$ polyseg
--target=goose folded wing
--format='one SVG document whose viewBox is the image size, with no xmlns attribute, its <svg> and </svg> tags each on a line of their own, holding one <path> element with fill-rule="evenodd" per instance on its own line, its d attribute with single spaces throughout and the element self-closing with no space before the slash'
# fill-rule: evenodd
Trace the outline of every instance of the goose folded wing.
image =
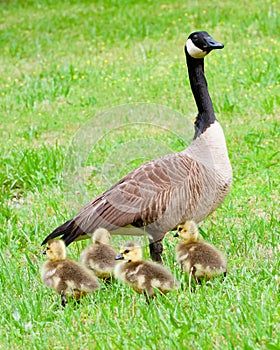
<svg viewBox="0 0 280 350">
<path fill-rule="evenodd" d="M 172 206 L 172 201 L 176 201 L 176 205 L 179 200 L 180 194 L 186 193 L 186 187 L 188 174 L 190 170 L 192 160 L 178 154 L 176 155 L 172 154 L 147 163 L 136 169 L 125 176 L 108 190 L 83 207 L 80 211 L 74 218 L 75 223 L 81 228 L 83 232 L 89 233 L 94 231 L 98 227 L 103 227 L 112 230 L 131 224 L 137 226 L 149 225 L 159 219 L 165 212 L 168 207 Z"/>
</svg>

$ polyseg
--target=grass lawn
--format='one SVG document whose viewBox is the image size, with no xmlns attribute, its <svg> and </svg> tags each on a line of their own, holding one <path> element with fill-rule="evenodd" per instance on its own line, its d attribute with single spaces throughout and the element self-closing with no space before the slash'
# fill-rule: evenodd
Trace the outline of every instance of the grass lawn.
<svg viewBox="0 0 280 350">
<path fill-rule="evenodd" d="M 253 349 L 280 349 L 279 269 L 280 265 L 279 208 L 280 61 L 279 8 L 276 1 L 250 1 L 245 4 L 231 0 L 227 1 L 147 1 L 6 0 L 0 2 L 0 74 L 1 166 L 0 177 L 1 193 L 0 234 L 1 282 L 0 349 Z M 214 281 L 211 286 L 198 288 L 195 294 L 191 292 L 174 259 L 174 249 L 178 241 L 169 233 L 164 240 L 164 261 L 181 282 L 181 289 L 164 296 L 160 296 L 148 306 L 144 298 L 118 282 L 86 297 L 79 307 L 70 302 L 65 309 L 58 307 L 59 297 L 52 291 L 44 287 L 40 279 L 40 268 L 44 260 L 40 243 L 46 235 L 73 215 L 84 204 L 134 167 L 159 155 L 182 150 L 191 140 L 196 109 L 188 80 L 183 48 L 188 35 L 194 30 L 206 30 L 216 39 L 225 44 L 225 49 L 212 53 L 204 60 L 209 89 L 217 116 L 224 129 L 234 173 L 234 182 L 229 195 L 221 207 L 203 222 L 201 228 L 206 239 L 224 251 L 228 258 L 228 276 L 224 282 Z M 89 241 L 74 243 L 68 249 L 69 256 L 76 258 Z M 127 237 L 113 237 L 113 244 L 118 248 Z M 146 238 L 141 238 L 147 258 L 148 252 Z"/>
</svg>

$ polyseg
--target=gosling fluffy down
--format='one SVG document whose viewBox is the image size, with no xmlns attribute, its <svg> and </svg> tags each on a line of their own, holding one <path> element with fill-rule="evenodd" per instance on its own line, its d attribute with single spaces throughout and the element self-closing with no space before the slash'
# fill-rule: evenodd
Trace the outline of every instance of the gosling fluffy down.
<svg viewBox="0 0 280 350">
<path fill-rule="evenodd" d="M 97 277 L 101 278 L 105 280 L 111 278 L 113 275 L 114 269 L 117 263 L 116 259 L 117 251 L 110 246 L 110 241 L 111 237 L 110 232 L 103 228 L 98 228 L 93 234 L 92 241 L 93 239 L 93 244 L 89 245 L 81 254 L 80 258 L 80 262 L 95 273 Z"/>
<path fill-rule="evenodd" d="M 197 226 L 194 221 L 187 221 L 182 225 L 178 225 L 177 232 L 174 236 L 183 238 L 183 241 L 176 246 L 176 259 L 181 264 L 183 271 L 187 272 L 191 277 L 192 275 L 198 283 L 203 278 L 210 279 L 218 275 L 222 275 L 226 276 L 227 267 L 226 258 L 223 253 L 212 245 L 205 242 L 201 236 L 199 235 Z"/>
<path fill-rule="evenodd" d="M 142 260 L 142 249 L 136 242 L 127 242 L 122 247 L 120 253 L 116 258 L 116 260 L 125 260 L 122 262 L 117 264 L 114 271 L 115 277 L 131 286 L 135 291 L 146 296 L 147 300 L 155 295 L 155 290 L 159 290 L 161 293 L 165 293 L 174 289 L 178 288 L 178 283 L 170 272 L 160 264 L 153 262 Z"/>
<path fill-rule="evenodd" d="M 85 267 L 74 261 L 66 258 L 66 249 L 64 241 L 52 239 L 47 244 L 44 253 L 48 256 L 49 260 L 43 263 L 41 270 L 41 277 L 44 284 L 53 289 L 61 295 L 61 301 L 63 306 L 65 306 L 67 302 L 66 296 L 79 300 L 81 296 L 85 295 L 94 291 L 100 287 L 99 282 L 93 273 Z"/>
</svg>

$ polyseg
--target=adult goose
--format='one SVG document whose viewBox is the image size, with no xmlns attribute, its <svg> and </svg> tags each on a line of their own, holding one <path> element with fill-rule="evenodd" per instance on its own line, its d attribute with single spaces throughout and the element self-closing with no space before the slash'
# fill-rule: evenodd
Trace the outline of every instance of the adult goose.
<svg viewBox="0 0 280 350">
<path fill-rule="evenodd" d="M 223 44 L 217 42 L 205 31 L 193 32 L 188 38 L 185 45 L 186 59 L 191 87 L 198 110 L 198 114 L 194 124 L 195 131 L 194 138 L 188 147 L 182 152 L 167 155 L 150 161 L 131 171 L 110 188 L 87 204 L 71 219 L 57 228 L 43 240 L 42 245 L 47 243 L 50 239 L 61 236 L 67 246 L 75 240 L 89 238 L 91 233 L 99 227 L 105 228 L 113 234 L 134 234 L 134 227 L 140 228 L 143 235 L 147 234 L 149 241 L 150 253 L 153 260 L 161 263 L 162 245 L 161 241 L 167 232 L 175 229 L 177 225 L 189 220 L 199 223 L 219 206 L 228 194 L 232 180 L 232 171 L 223 131 L 215 116 L 204 73 L 204 57 L 213 50 L 224 48 Z"/>
</svg>

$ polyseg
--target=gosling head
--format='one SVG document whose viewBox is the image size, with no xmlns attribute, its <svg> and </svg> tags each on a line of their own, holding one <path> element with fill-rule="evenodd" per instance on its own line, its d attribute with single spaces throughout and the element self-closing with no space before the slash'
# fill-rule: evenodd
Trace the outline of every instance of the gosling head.
<svg viewBox="0 0 280 350">
<path fill-rule="evenodd" d="M 225 46 L 224 45 L 214 40 L 207 32 L 203 31 L 198 31 L 200 32 L 193 32 L 188 38 L 185 45 L 185 51 L 187 56 L 187 54 L 190 56 L 194 58 L 200 59 L 203 58 L 214 49 L 221 49 Z"/>
<path fill-rule="evenodd" d="M 121 247 L 120 254 L 115 257 L 115 260 L 124 260 L 128 262 L 131 262 L 138 261 L 142 259 L 142 250 L 140 245 L 134 242 L 127 242 Z"/>
<path fill-rule="evenodd" d="M 174 236 L 175 237 L 180 237 L 184 239 L 184 241 L 189 242 L 196 242 L 198 239 L 199 235 L 198 228 L 195 222 L 191 220 L 192 221 L 187 221 L 183 224 L 178 225 L 177 227 L 177 231 Z"/>
<path fill-rule="evenodd" d="M 111 236 L 109 232 L 109 231 L 103 228 L 97 228 L 99 229 L 95 230 L 92 237 L 93 243 L 99 243 L 107 245 L 111 244 L 110 243 Z"/>
<path fill-rule="evenodd" d="M 65 241 L 61 240 L 52 239 L 47 242 L 46 247 L 43 253 L 47 255 L 49 259 L 53 261 L 58 260 L 62 260 L 66 258 L 66 247 L 64 242 Z"/>
</svg>

